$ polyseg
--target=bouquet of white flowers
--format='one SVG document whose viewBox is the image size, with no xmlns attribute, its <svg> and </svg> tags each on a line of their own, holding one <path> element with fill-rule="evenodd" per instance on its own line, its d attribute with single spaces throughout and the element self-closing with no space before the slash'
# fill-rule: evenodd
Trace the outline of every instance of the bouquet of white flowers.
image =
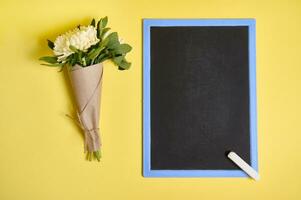
<svg viewBox="0 0 301 200">
<path fill-rule="evenodd" d="M 117 65 L 119 70 L 128 70 L 131 64 L 125 60 L 126 54 L 132 50 L 131 46 L 125 43 L 121 43 L 116 32 L 109 33 L 110 28 L 106 27 L 108 21 L 107 17 L 101 19 L 96 23 L 94 18 L 89 26 L 80 26 L 57 37 L 54 43 L 48 39 L 48 46 L 53 50 L 54 56 L 49 56 L 41 57 L 40 60 L 44 61 L 46 66 L 67 67 L 68 72 L 76 100 L 77 108 L 77 117 L 76 121 L 83 131 L 85 138 L 85 150 L 90 161 L 94 157 L 99 161 L 101 156 L 100 151 L 101 145 L 99 131 L 99 118 L 100 98 L 102 82 L 103 68 L 102 62 L 109 59 L 113 61 L 113 63 Z"/>
</svg>

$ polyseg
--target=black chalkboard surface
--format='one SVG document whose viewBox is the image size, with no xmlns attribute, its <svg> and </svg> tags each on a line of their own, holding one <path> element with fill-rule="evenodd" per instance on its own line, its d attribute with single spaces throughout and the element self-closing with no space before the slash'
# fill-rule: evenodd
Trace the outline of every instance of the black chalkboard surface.
<svg viewBox="0 0 301 200">
<path fill-rule="evenodd" d="M 235 152 L 250 165 L 255 164 L 251 162 L 251 131 L 250 86 L 250 46 L 250 29 L 248 25 L 229 26 L 225 25 L 213 26 L 208 25 L 198 26 L 189 26 L 184 23 L 180 27 L 169 23 L 169 26 L 149 26 L 148 33 L 149 43 L 147 52 L 149 57 L 145 60 L 150 65 L 145 78 L 149 81 L 147 111 L 147 124 L 143 124 L 148 127 L 149 134 L 145 145 L 150 148 L 145 151 L 148 153 L 145 171 L 150 172 L 158 172 L 158 176 L 168 175 L 168 172 L 173 172 L 173 176 L 181 175 L 182 171 L 198 172 L 200 176 L 202 171 L 208 173 L 208 169 L 219 174 L 229 171 L 236 172 L 240 170 L 226 157 L 226 152 L 231 150 Z"/>
</svg>

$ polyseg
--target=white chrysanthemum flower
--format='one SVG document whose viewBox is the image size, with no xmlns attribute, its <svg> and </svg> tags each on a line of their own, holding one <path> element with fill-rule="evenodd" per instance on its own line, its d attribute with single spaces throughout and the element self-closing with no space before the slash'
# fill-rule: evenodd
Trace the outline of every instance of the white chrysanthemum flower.
<svg viewBox="0 0 301 200">
<path fill-rule="evenodd" d="M 73 53 L 75 53 L 68 47 L 71 45 L 78 49 L 82 51 L 85 51 L 90 47 L 100 41 L 97 37 L 97 32 L 95 27 L 91 26 L 81 26 L 80 28 L 76 28 L 72 30 L 67 32 L 64 34 L 57 37 L 54 43 L 54 54 L 58 56 L 58 61 L 60 61 L 64 62 L 67 57 Z"/>
</svg>

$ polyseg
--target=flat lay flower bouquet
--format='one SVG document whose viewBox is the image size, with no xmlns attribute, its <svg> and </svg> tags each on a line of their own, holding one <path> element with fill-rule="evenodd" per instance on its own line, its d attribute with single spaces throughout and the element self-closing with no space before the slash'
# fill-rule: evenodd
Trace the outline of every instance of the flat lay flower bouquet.
<svg viewBox="0 0 301 200">
<path fill-rule="evenodd" d="M 110 28 L 107 27 L 108 18 L 104 17 L 97 22 L 93 19 L 90 25 L 86 26 L 79 26 L 76 28 L 58 36 L 54 42 L 48 40 L 48 47 L 53 50 L 53 56 L 45 56 L 40 58 L 40 60 L 46 62 L 41 65 L 57 67 L 66 68 L 70 79 L 74 95 L 76 100 L 77 114 L 76 122 L 83 131 L 85 140 L 84 145 L 85 151 L 89 160 L 96 159 L 99 161 L 101 156 L 101 144 L 99 127 L 101 91 L 102 87 L 103 67 L 103 62 L 110 59 L 117 66 L 119 70 L 125 70 L 129 69 L 131 64 L 125 58 L 126 54 L 132 50 L 131 46 L 125 43 L 121 43 L 116 32 L 110 32 Z"/>
</svg>

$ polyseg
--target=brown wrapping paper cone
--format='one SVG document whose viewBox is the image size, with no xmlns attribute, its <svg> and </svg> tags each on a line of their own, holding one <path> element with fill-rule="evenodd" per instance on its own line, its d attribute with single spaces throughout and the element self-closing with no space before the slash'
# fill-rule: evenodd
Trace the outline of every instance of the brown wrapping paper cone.
<svg viewBox="0 0 301 200">
<path fill-rule="evenodd" d="M 79 123 L 84 132 L 85 140 L 85 152 L 92 152 L 99 151 L 101 146 L 100 136 L 99 131 L 99 123 L 101 94 L 102 84 L 103 65 L 100 63 L 90 66 L 86 67 L 82 67 L 78 65 L 73 66 L 69 71 L 69 75 L 74 94 L 76 99 L 78 120 Z"/>
</svg>

